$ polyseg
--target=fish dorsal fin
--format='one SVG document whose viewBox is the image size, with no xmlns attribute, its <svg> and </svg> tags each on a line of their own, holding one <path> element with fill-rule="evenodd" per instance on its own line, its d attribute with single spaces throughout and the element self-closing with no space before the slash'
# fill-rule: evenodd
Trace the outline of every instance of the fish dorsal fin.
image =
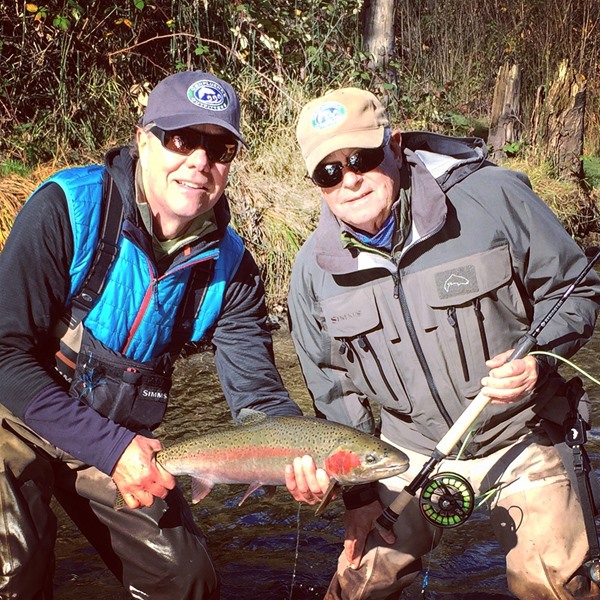
<svg viewBox="0 0 600 600">
<path fill-rule="evenodd" d="M 336 479 L 331 478 L 329 486 L 322 500 L 318 506 L 315 512 L 315 516 L 319 516 L 325 509 L 333 498 L 334 498 L 335 494 L 341 486 Z"/>
<path fill-rule="evenodd" d="M 265 413 L 254 409 L 242 408 L 239 412 L 237 420 L 239 424 L 247 425 L 251 424 L 255 424 L 264 421 L 269 416 Z"/>
</svg>

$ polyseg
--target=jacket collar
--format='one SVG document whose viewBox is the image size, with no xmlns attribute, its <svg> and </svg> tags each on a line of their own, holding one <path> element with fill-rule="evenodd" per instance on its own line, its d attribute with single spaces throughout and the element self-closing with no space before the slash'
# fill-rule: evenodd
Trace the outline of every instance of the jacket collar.
<svg viewBox="0 0 600 600">
<path fill-rule="evenodd" d="M 447 209 L 445 192 L 476 170 L 480 168 L 485 161 L 487 154 L 485 143 L 478 138 L 454 138 L 426 132 L 409 132 L 403 134 L 403 150 L 410 188 L 413 229 L 418 238 L 411 243 L 414 244 L 433 235 L 442 228 L 446 219 Z M 356 248 L 344 248 L 341 239 L 341 231 L 345 228 L 344 224 L 335 217 L 323 199 L 321 207 L 320 217 L 315 233 L 315 255 L 317 263 L 322 269 L 333 274 L 349 273 L 360 270 L 358 258 L 360 250 Z"/>
</svg>

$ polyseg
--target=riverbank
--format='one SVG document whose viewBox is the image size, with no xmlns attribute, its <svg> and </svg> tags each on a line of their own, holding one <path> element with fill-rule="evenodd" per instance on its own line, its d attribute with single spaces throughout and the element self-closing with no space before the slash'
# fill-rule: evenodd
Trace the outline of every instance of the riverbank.
<svg viewBox="0 0 600 600">
<path fill-rule="evenodd" d="M 275 318 L 285 315 L 286 298 L 291 270 L 297 252 L 317 223 L 320 207 L 320 195 L 318 189 L 307 179 L 293 136 L 286 131 L 277 131 L 258 150 L 241 154 L 233 163 L 228 191 L 233 225 L 243 238 L 259 264 L 264 278 L 269 311 Z M 600 188 L 592 188 L 586 197 L 574 182 L 553 179 L 548 165 L 536 163 L 533 159 L 518 158 L 505 161 L 502 166 L 527 173 L 531 181 L 532 187 L 557 216 L 567 230 L 583 246 L 600 243 Z M 71 166 L 57 161 L 39 166 L 29 173 L 12 173 L 0 178 L 0 252 L 11 228 L 15 216 L 27 198 L 46 178 L 59 169 Z"/>
</svg>

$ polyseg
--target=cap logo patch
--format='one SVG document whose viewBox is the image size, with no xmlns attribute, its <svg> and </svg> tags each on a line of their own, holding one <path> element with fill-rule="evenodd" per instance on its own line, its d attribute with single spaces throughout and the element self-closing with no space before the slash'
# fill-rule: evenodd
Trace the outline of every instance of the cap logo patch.
<svg viewBox="0 0 600 600">
<path fill-rule="evenodd" d="M 201 108 L 216 111 L 221 111 L 226 110 L 229 104 L 229 98 L 222 86 L 215 82 L 210 80 L 200 80 L 191 85 L 187 91 L 187 97 L 193 104 Z"/>
<path fill-rule="evenodd" d="M 313 115 L 312 121 L 311 123 L 313 128 L 317 130 L 322 130 L 337 126 L 346 118 L 346 110 L 344 106 L 337 102 L 326 102 L 317 109 Z"/>
</svg>

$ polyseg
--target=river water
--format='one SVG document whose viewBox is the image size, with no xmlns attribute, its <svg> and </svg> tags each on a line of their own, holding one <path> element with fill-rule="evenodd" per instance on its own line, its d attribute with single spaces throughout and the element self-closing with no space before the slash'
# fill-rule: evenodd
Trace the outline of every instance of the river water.
<svg viewBox="0 0 600 600">
<path fill-rule="evenodd" d="M 343 538 L 341 500 L 333 501 L 321 516 L 315 517 L 313 508 L 296 504 L 284 488 L 278 490 L 274 498 L 267 500 L 255 494 L 238 508 L 245 486 L 216 486 L 209 496 L 193 507 L 197 521 L 208 539 L 212 555 L 223 581 L 222 600 L 309 600 L 322 598 L 335 567 Z M 495 541 L 483 510 L 477 510 L 466 525 L 446 531 L 442 544 L 423 561 L 428 570 L 426 590 L 421 578 L 404 592 L 404 598 L 439 600 L 500 600 L 514 597 L 507 591 L 503 558 Z M 178 363 L 172 397 L 165 424 L 158 433 L 165 445 L 230 423 L 230 414 L 222 395 L 210 352 L 188 356 Z M 57 567 L 55 582 L 55 600 L 100 600 L 129 598 L 58 506 L 59 534 L 56 547 Z M 301 376 L 288 332 L 283 327 L 274 333 L 275 352 L 278 367 L 291 394 L 307 414 L 311 413 L 310 401 Z M 600 389 L 592 383 L 583 381 L 593 402 L 596 428 L 590 431 L 588 449 L 595 467 L 600 470 Z M 593 340 L 576 355 L 574 363 L 600 379 L 600 334 L 597 330 Z M 181 477 L 181 483 L 189 497 L 189 480 Z M 575 372 L 567 366 L 560 369 L 567 378 Z"/>
</svg>

